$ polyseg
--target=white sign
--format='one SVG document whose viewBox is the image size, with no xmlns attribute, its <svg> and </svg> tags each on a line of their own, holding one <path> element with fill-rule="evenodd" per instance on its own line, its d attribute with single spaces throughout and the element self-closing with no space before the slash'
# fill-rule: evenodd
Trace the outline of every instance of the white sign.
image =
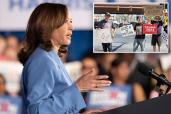
<svg viewBox="0 0 171 114">
<path fill-rule="evenodd" d="M 120 27 L 120 31 L 121 31 L 123 37 L 125 37 L 130 36 L 135 34 L 134 29 L 132 25 L 125 25 L 122 27 Z"/>
<path fill-rule="evenodd" d="M 107 108 L 112 107 L 114 108 L 126 105 L 130 103 L 131 99 L 131 87 L 129 86 L 121 86 L 123 87 L 116 86 L 113 86 L 105 88 L 103 92 L 90 92 L 88 95 L 88 108 Z"/>
<path fill-rule="evenodd" d="M 0 31 L 20 30 L 22 31 L 26 29 L 27 23 L 30 16 L 35 7 L 42 3 L 47 2 L 59 3 L 66 4 L 68 7 L 70 12 L 73 19 L 73 23 L 74 29 L 92 29 L 92 10 L 93 4 L 92 0 L 0 0 Z"/>
<path fill-rule="evenodd" d="M 98 40 L 102 43 L 112 43 L 111 33 L 111 29 L 109 28 L 110 29 L 107 28 L 105 29 L 96 29 L 96 34 L 97 32 L 96 36 L 97 34 L 96 38 L 97 36 L 96 40 Z"/>
</svg>

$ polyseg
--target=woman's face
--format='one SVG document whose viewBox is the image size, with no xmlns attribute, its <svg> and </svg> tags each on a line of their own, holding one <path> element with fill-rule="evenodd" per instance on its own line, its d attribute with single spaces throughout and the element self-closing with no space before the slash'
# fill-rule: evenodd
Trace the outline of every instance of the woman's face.
<svg viewBox="0 0 171 114">
<path fill-rule="evenodd" d="M 3 78 L 0 77 L 0 95 L 5 93 L 5 86 Z"/>
<path fill-rule="evenodd" d="M 142 22 L 142 20 L 140 16 L 138 19 L 138 22 Z"/>
<path fill-rule="evenodd" d="M 167 71 L 167 77 L 170 82 L 171 82 L 171 69 L 170 67 Z"/>
<path fill-rule="evenodd" d="M 128 64 L 125 62 L 123 62 L 118 68 L 118 74 L 119 74 L 121 78 L 126 79 L 127 79 L 129 71 Z"/>
<path fill-rule="evenodd" d="M 89 72 L 93 67 L 95 70 L 94 74 L 97 75 L 98 73 L 98 69 L 97 64 L 95 60 L 91 58 L 85 58 L 82 62 L 82 72 L 83 74 Z"/>
<path fill-rule="evenodd" d="M 72 23 L 72 19 L 70 15 L 68 15 L 66 20 L 64 24 L 60 27 L 56 29 L 52 32 L 52 42 L 57 46 L 65 45 L 69 45 L 71 42 L 71 38 L 73 27 Z"/>
<path fill-rule="evenodd" d="M 126 81 L 128 77 L 129 72 L 129 68 L 127 62 L 125 62 L 121 63 L 117 68 L 114 69 L 116 70 L 112 71 L 112 75 L 118 78 L 124 80 L 122 81 Z"/>
</svg>

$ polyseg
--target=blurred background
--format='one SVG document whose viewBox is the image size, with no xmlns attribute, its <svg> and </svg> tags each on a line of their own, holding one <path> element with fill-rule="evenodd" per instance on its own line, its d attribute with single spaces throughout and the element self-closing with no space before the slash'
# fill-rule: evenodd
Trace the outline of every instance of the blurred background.
<svg viewBox="0 0 171 114">
<path fill-rule="evenodd" d="M 67 5 L 70 11 L 73 18 L 74 32 L 73 30 L 72 41 L 68 53 L 61 58 L 65 64 L 67 70 L 74 81 L 79 78 L 82 73 L 86 72 L 93 67 L 96 69 L 96 74 L 102 75 L 106 74 L 110 76 L 110 80 L 113 82 L 111 86 L 107 88 L 105 88 L 104 92 L 98 92 L 82 93 L 88 106 L 87 110 L 88 109 L 97 108 L 115 108 L 133 103 L 142 101 L 159 96 L 155 90 L 155 86 L 156 82 L 149 77 L 142 74 L 137 70 L 137 66 L 142 62 L 148 64 L 152 68 L 159 74 L 163 73 L 167 75 L 167 79 L 171 81 L 171 54 L 115 54 L 92 54 L 93 42 L 93 2 L 128 2 L 128 0 L 63 0 L 1 0 L 0 3 L 0 70 L 0 114 L 22 114 L 22 102 L 20 88 L 20 78 L 22 71 L 23 65 L 18 61 L 17 54 L 22 46 L 22 42 L 24 39 L 25 30 L 27 23 L 29 17 L 34 8 L 41 3 L 45 2 L 62 3 Z M 168 0 L 144 0 L 144 2 L 150 2 L 171 2 Z M 140 0 L 129 0 L 129 2 L 136 2 L 140 2 Z"/>
</svg>

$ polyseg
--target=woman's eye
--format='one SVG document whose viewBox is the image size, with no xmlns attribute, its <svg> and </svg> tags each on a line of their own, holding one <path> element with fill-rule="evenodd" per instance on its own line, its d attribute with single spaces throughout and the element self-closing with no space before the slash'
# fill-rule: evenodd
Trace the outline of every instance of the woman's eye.
<svg viewBox="0 0 171 114">
<path fill-rule="evenodd" d="M 68 22 L 72 23 L 72 20 L 70 19 L 66 19 L 65 23 L 66 22 L 67 23 Z"/>
<path fill-rule="evenodd" d="M 68 19 L 66 19 L 65 22 L 66 24 L 68 21 Z"/>
</svg>

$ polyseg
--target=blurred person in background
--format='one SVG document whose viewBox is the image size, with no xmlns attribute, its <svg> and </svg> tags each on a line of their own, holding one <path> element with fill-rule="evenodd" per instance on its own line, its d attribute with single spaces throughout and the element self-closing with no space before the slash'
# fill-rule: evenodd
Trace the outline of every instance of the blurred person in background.
<svg viewBox="0 0 171 114">
<path fill-rule="evenodd" d="M 150 98 L 152 98 L 159 97 L 159 93 L 160 92 L 156 91 L 156 87 L 155 89 L 157 83 L 156 80 L 153 80 L 153 83 L 154 87 L 152 88 L 154 88 L 151 92 L 150 94 Z M 166 70 L 166 77 L 169 82 L 171 82 L 171 66 L 167 68 L 169 69 Z M 162 74 L 162 70 L 160 66 L 160 68 L 158 67 L 156 67 L 155 70 L 156 73 L 161 74 Z M 160 87 L 161 91 L 162 89 L 164 93 L 165 93 L 168 86 L 163 85 Z M 171 89 L 170 89 L 167 94 L 170 94 L 171 93 Z"/>
<path fill-rule="evenodd" d="M 132 93 L 132 96 L 129 98 L 133 100 L 130 100 L 135 102 L 144 101 L 146 98 L 144 91 L 140 84 L 136 83 L 132 84 L 128 84 L 127 82 L 129 77 L 129 67 L 128 62 L 120 58 L 117 59 L 112 62 L 112 65 L 111 72 L 113 85 L 121 87 L 124 87 L 125 85 L 125 89 L 127 87 L 131 88 L 126 91 Z"/>
<path fill-rule="evenodd" d="M 4 60 L 5 59 L 4 54 L 6 47 L 6 41 L 4 37 L 2 36 L 0 36 L 0 60 Z"/>
<path fill-rule="evenodd" d="M 3 75 L 1 73 L 0 76 L 0 96 L 4 96 L 9 94 L 8 93 L 6 89 L 6 81 Z"/>
<path fill-rule="evenodd" d="M 98 75 L 99 73 L 99 71 L 96 60 L 92 57 L 85 57 L 82 61 L 82 65 L 81 72 L 84 73 L 88 72 L 90 69 L 94 68 L 95 70 L 95 74 Z"/>
<path fill-rule="evenodd" d="M 146 98 L 143 88 L 137 83 L 131 84 L 127 83 L 127 82 L 129 75 L 129 67 L 127 61 L 126 61 L 121 58 L 118 58 L 111 62 L 111 70 L 110 68 L 111 73 L 111 75 L 110 73 L 112 83 L 110 87 L 105 87 L 103 92 L 91 92 L 87 93 L 86 99 L 88 106 L 87 110 L 94 109 L 102 109 L 106 110 L 116 108 L 130 104 L 134 102 L 144 101 Z"/>
<path fill-rule="evenodd" d="M 60 58 L 63 63 L 67 63 L 68 52 L 67 51 L 61 55 Z"/>
<path fill-rule="evenodd" d="M 167 70 L 166 72 L 167 74 L 167 78 L 171 83 L 171 65 Z"/>
<path fill-rule="evenodd" d="M 151 78 L 139 72 L 138 67 L 142 61 L 143 62 L 146 63 L 146 62 L 149 63 L 157 60 L 154 57 L 151 61 L 151 59 L 147 62 L 147 60 L 144 54 L 140 56 L 138 56 L 135 54 L 123 54 L 119 56 L 121 57 L 121 58 L 128 62 L 129 66 L 129 72 L 128 83 L 133 83 L 131 84 L 138 83 L 142 86 L 146 96 L 146 98 L 150 98 L 149 97 L 151 90 Z M 140 57 L 141 57 L 144 56 L 144 60 L 143 61 L 141 60 L 140 62 Z"/>
<path fill-rule="evenodd" d="M 7 48 L 8 48 L 17 52 L 19 51 L 19 42 L 17 37 L 12 35 L 11 35 L 6 38 L 7 44 Z"/>
<path fill-rule="evenodd" d="M 36 7 L 30 17 L 28 23 L 26 31 L 26 37 L 24 45 L 19 54 L 19 59 L 24 66 L 21 80 L 22 84 L 24 107 L 26 110 L 25 114 L 59 114 L 70 113 L 77 114 L 82 109 L 86 107 L 86 105 L 80 92 L 91 91 L 101 91 L 103 87 L 109 86 L 112 83 L 106 79 L 109 77 L 106 75 L 100 77 L 94 74 L 94 69 L 92 69 L 88 72 L 84 74 L 74 83 L 71 79 L 64 66 L 64 65 L 59 57 L 60 56 L 67 51 L 66 47 L 71 43 L 71 37 L 73 28 L 72 23 L 72 19 L 69 13 L 67 6 L 61 4 L 47 3 L 43 3 Z M 93 112 L 82 112 L 88 114 Z"/>
<path fill-rule="evenodd" d="M 113 54 L 109 53 L 107 54 L 98 54 L 98 56 L 96 58 L 98 66 L 99 72 L 100 75 L 107 74 L 111 73 L 110 72 L 111 66 L 112 61 L 117 58 L 117 54 Z"/>
<path fill-rule="evenodd" d="M 0 55 L 2 55 L 3 54 L 6 47 L 6 41 L 4 37 L 0 35 Z"/>
<path fill-rule="evenodd" d="M 19 45 L 20 47 L 18 40 L 15 36 L 8 36 L 6 39 L 6 45 L 7 45 L 5 50 L 4 55 L 7 59 L 7 60 L 16 61 L 18 60 L 17 55 L 17 54 L 19 50 Z"/>
<path fill-rule="evenodd" d="M 86 73 L 87 72 L 93 68 L 95 70 L 94 74 L 97 75 L 98 75 L 99 71 L 99 69 L 98 69 L 96 60 L 92 57 L 90 56 L 86 56 L 88 57 L 83 58 L 81 62 L 82 62 L 81 73 L 82 74 Z M 82 93 L 83 96 L 86 103 L 87 103 L 87 91 L 86 93 Z M 92 110 L 88 110 L 86 111 L 90 111 Z"/>
<path fill-rule="evenodd" d="M 18 96 L 18 93 L 20 89 L 20 78 L 23 66 L 21 64 L 18 60 L 17 54 L 19 50 L 19 45 L 20 47 L 18 40 L 15 36 L 9 35 L 11 36 L 5 37 L 7 38 L 3 38 L 1 39 L 0 37 L 0 48 L 1 52 L 0 57 L 0 72 L 6 77 L 7 87 L 8 93 L 12 96 Z"/>
<path fill-rule="evenodd" d="M 166 77 L 170 83 L 171 81 L 171 66 L 169 66 L 166 72 Z M 170 94 L 171 92 L 171 88 L 168 93 Z"/>
<path fill-rule="evenodd" d="M 6 87 L 6 81 L 3 75 L 1 73 L 0 76 L 0 102 L 1 100 L 0 105 L 0 114 L 9 114 L 10 111 L 10 114 L 22 114 L 21 111 L 22 113 L 21 109 L 22 111 L 22 100 L 20 96 L 14 96 L 7 92 Z"/>
</svg>

